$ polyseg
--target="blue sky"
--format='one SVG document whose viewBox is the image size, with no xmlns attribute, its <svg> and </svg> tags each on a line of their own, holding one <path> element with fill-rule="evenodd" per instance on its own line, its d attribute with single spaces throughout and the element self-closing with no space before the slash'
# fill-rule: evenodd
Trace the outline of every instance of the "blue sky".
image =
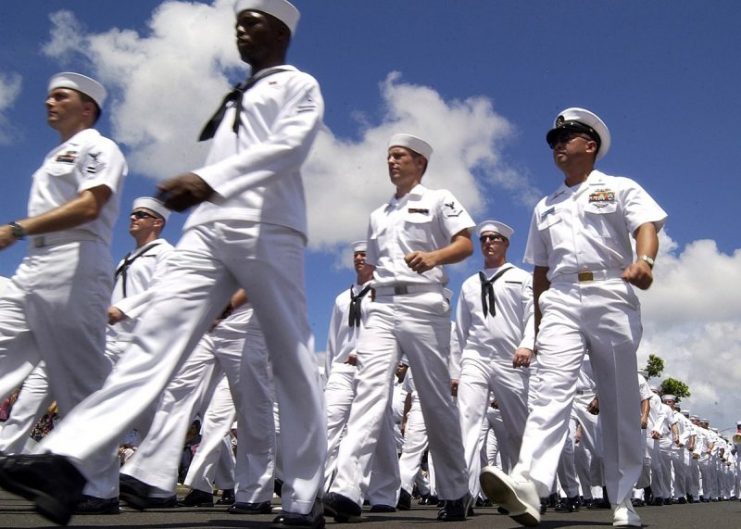
<svg viewBox="0 0 741 529">
<path fill-rule="evenodd" d="M 332 299 L 353 280 L 347 260 L 348 242 L 364 236 L 367 214 L 392 192 L 383 163 L 385 137 L 402 129 L 428 137 L 436 148 L 426 184 L 451 189 L 478 220 L 495 217 L 515 227 L 509 259 L 520 265 L 533 201 L 556 188 L 562 177 L 554 167 L 544 137 L 556 114 L 567 106 L 584 106 L 602 116 L 613 134 L 612 150 L 599 165 L 604 172 L 636 178 L 670 214 L 653 289 L 644 296 L 645 337 L 639 358 L 653 352 L 667 359 L 667 373 L 687 380 L 695 391 L 691 404 L 727 426 L 737 419 L 741 373 L 736 360 L 741 353 L 740 304 L 728 292 L 741 292 L 741 261 L 736 214 L 740 191 L 737 175 L 741 160 L 741 106 L 736 103 L 741 77 L 740 4 L 732 1 L 592 1 L 532 2 L 425 0 L 295 1 L 303 16 L 289 54 L 291 62 L 318 78 L 325 97 L 327 130 L 304 177 L 310 204 L 311 245 L 307 260 L 307 292 L 318 352 L 323 350 Z M 206 152 L 192 140 L 230 83 L 246 75 L 234 50 L 229 0 L 182 2 L 91 0 L 4 0 L 0 5 L 0 159 L 3 169 L 0 209 L 7 221 L 24 215 L 31 174 L 58 138 L 45 124 L 43 101 L 48 77 L 60 70 L 76 70 L 99 77 L 112 92 L 99 129 L 120 142 L 133 167 L 121 199 L 124 211 L 136 196 L 151 193 L 157 180 L 195 167 Z M 10 276 L 26 250 L 22 243 L 0 254 L 0 275 Z M 481 264 L 479 252 L 450 271 L 453 290 Z M 131 249 L 124 216 L 117 225 L 113 253 L 118 258 Z M 174 215 L 165 235 L 176 242 L 184 216 Z"/>
</svg>

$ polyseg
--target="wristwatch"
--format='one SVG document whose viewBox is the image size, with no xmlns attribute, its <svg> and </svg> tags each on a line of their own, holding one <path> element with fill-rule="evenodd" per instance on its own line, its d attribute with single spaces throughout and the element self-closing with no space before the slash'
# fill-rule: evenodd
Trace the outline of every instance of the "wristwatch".
<svg viewBox="0 0 741 529">
<path fill-rule="evenodd" d="M 651 257 L 647 255 L 640 255 L 639 259 L 644 261 L 648 264 L 651 269 L 653 269 L 655 262 L 655 260 Z"/>
<path fill-rule="evenodd" d="M 26 235 L 25 231 L 22 226 L 15 221 L 13 221 L 8 223 L 11 229 L 11 233 L 14 238 L 18 240 L 25 239 Z"/>
</svg>

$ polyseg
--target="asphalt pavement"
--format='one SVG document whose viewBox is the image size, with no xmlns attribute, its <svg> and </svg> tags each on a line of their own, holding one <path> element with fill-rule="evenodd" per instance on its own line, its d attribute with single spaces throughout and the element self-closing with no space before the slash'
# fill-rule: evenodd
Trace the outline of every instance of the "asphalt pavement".
<svg viewBox="0 0 741 529">
<path fill-rule="evenodd" d="M 75 516 L 68 527 L 135 529 L 189 529 L 193 528 L 232 529 L 238 528 L 269 529 L 274 515 L 230 515 L 223 506 L 212 508 L 182 508 L 151 510 L 140 512 L 123 507 L 120 515 Z M 476 509 L 476 515 L 465 522 L 445 523 L 436 521 L 437 508 L 428 506 L 420 506 L 415 503 L 410 511 L 380 514 L 368 513 L 366 507 L 361 522 L 340 524 L 328 518 L 327 529 L 348 529 L 353 528 L 382 529 L 514 529 L 522 526 L 490 507 Z M 646 529 L 741 529 L 741 501 L 728 501 L 724 502 L 637 508 Z M 0 528 L 46 528 L 57 527 L 35 513 L 31 503 L 0 490 Z M 574 513 L 558 513 L 550 511 L 544 516 L 539 527 L 546 529 L 567 529 L 612 528 L 611 511 L 602 509 L 583 509 Z"/>
</svg>

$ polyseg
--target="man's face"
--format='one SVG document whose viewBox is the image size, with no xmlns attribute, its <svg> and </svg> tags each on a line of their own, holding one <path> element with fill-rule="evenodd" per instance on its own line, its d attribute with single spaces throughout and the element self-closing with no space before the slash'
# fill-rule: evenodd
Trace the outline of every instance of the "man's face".
<svg viewBox="0 0 741 529">
<path fill-rule="evenodd" d="M 138 235 L 148 235 L 158 228 L 162 226 L 162 220 L 150 211 L 144 208 L 137 208 L 130 213 L 130 220 L 129 233 L 135 237 Z"/>
<path fill-rule="evenodd" d="M 484 257 L 485 261 L 499 261 L 506 258 L 506 253 L 509 246 L 509 241 L 505 237 L 498 233 L 492 231 L 482 232 L 479 238 L 481 247 L 482 254 Z"/>
<path fill-rule="evenodd" d="M 553 156 L 555 164 L 561 168 L 567 165 L 571 161 L 580 159 L 586 156 L 593 157 L 597 146 L 595 141 L 586 134 L 576 131 L 565 129 L 557 135 L 553 145 Z"/>
<path fill-rule="evenodd" d="M 358 251 L 353 253 L 353 264 L 354 268 L 357 273 L 362 272 L 366 265 L 366 252 L 362 251 Z"/>
<path fill-rule="evenodd" d="M 55 88 L 50 91 L 45 101 L 45 105 L 47 109 L 47 122 L 53 129 L 58 130 L 73 127 L 79 123 L 92 112 L 94 112 L 94 104 L 83 102 L 79 92 L 72 89 L 66 88 Z"/>
<path fill-rule="evenodd" d="M 258 11 L 246 10 L 238 13 L 235 25 L 238 49 L 242 60 L 250 64 L 261 61 L 271 53 L 279 43 L 281 35 L 278 25 L 265 14 Z"/>
<path fill-rule="evenodd" d="M 420 181 L 425 168 L 425 158 L 419 155 L 415 155 L 411 150 L 402 147 L 395 146 L 388 149 L 387 162 L 391 181 L 396 187 L 409 188 L 413 186 L 413 183 Z"/>
</svg>

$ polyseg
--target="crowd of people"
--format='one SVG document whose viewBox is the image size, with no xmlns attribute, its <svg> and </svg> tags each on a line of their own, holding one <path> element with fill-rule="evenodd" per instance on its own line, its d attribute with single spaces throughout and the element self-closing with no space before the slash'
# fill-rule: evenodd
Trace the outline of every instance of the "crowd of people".
<svg viewBox="0 0 741 529">
<path fill-rule="evenodd" d="M 204 166 L 161 182 L 155 197 L 136 198 L 128 215 L 135 248 L 114 267 L 109 246 L 127 168 L 121 149 L 94 129 L 107 97 L 105 87 L 90 77 L 68 71 L 51 77 L 46 102 L 48 123 L 61 137 L 34 174 L 27 215 L 0 227 L 0 250 L 27 238 L 28 253 L 0 295 L 0 398 L 22 388 L 0 432 L 0 487 L 31 500 L 39 513 L 57 524 L 67 524 L 73 514 L 117 514 L 121 500 L 138 509 L 224 504 L 235 515 L 270 514 L 276 492 L 281 504 L 274 525 L 323 528 L 327 516 L 343 522 L 361 519 L 365 502 L 372 513 L 409 509 L 414 495 L 439 508 L 437 520 L 460 523 L 488 502 L 526 527 L 537 525 L 555 493 L 559 510 L 574 511 L 586 503 L 611 508 L 614 526 L 641 527 L 636 505 L 711 501 L 739 497 L 737 447 L 700 419 L 681 412 L 673 395 L 658 396 L 638 371 L 636 355 L 642 332 L 637 289 L 650 288 L 665 212 L 635 180 L 601 173 L 594 164 L 610 151 L 610 130 L 601 118 L 586 109 L 571 107 L 559 113 L 545 138 L 564 182 L 534 208 L 524 256 L 533 273 L 511 265 L 506 254 L 515 230 L 499 219 L 476 223 L 452 192 L 421 184 L 434 150 L 421 131 L 392 134 L 386 155 L 393 196 L 370 214 L 367 238 L 352 245 L 356 282 L 335 299 L 329 331 L 325 368 L 317 369 L 304 289 L 304 251 L 308 235 L 301 168 L 321 127 L 324 104 L 317 80 L 285 62 L 288 49 L 300 12 L 286 0 L 236 0 L 236 48 L 252 75 L 229 93 L 198 138 L 212 143 Z M 481 270 L 462 284 L 453 320 L 445 267 L 472 256 L 477 237 L 483 258 Z M 184 439 L 196 416 L 202 420 L 200 439 L 185 476 L 179 474 Z M 174 248 L 161 235 L 170 214 L 194 208 Z M 32 429 L 54 400 L 61 418 L 39 443 L 29 441 Z M 179 477 L 191 491 L 177 499 Z"/>
</svg>

